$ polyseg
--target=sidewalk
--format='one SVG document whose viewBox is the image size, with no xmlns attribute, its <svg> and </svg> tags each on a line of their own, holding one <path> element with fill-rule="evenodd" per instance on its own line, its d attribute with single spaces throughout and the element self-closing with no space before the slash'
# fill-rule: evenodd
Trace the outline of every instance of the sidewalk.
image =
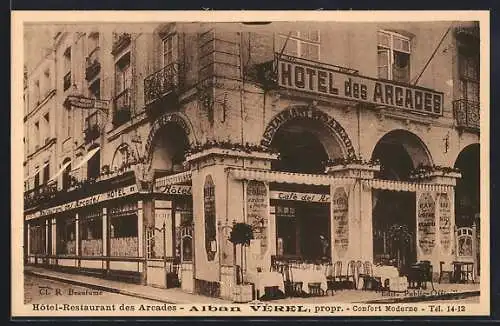
<svg viewBox="0 0 500 326">
<path fill-rule="evenodd" d="M 208 297 L 184 292 L 179 288 L 163 289 L 142 285 L 109 280 L 84 275 L 64 273 L 32 266 L 25 266 L 24 270 L 26 274 L 72 284 L 100 290 L 108 292 L 156 301 L 163 303 L 182 304 L 227 304 L 232 302 L 216 298 Z"/>
<path fill-rule="evenodd" d="M 156 301 L 163 303 L 182 304 L 227 304 L 232 302 L 226 300 L 187 293 L 178 288 L 164 289 L 148 286 L 104 279 L 84 275 L 64 273 L 32 266 L 25 266 L 25 273 L 40 277 L 101 290 L 108 292 Z M 302 303 L 316 304 L 336 302 L 341 303 L 404 303 L 440 300 L 455 300 L 479 296 L 479 284 L 434 284 L 434 292 L 430 286 L 425 290 L 410 290 L 406 294 L 390 294 L 371 291 L 351 290 L 337 291 L 333 296 L 328 296 L 305 298 L 288 298 L 270 301 L 269 303 L 278 304 L 295 304 Z"/>
</svg>

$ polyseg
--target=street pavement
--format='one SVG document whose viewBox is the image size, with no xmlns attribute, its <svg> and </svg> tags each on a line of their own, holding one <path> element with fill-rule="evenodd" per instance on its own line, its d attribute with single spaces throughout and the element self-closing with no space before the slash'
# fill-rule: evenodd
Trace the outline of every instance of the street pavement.
<svg viewBox="0 0 500 326">
<path fill-rule="evenodd" d="M 156 304 L 159 302 L 140 298 L 108 292 L 70 284 L 62 282 L 25 274 L 24 279 L 25 288 L 24 301 L 25 304 L 39 303 L 50 304 L 60 303 L 83 304 L 110 304 L 114 303 L 121 304 Z"/>
</svg>

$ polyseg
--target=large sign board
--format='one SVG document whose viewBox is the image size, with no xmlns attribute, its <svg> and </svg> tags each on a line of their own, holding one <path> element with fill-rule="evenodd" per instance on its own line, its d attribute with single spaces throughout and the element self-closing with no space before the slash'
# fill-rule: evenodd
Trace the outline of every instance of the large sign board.
<svg viewBox="0 0 500 326">
<path fill-rule="evenodd" d="M 308 193 L 297 192 L 277 191 L 270 191 L 270 199 L 278 200 L 299 201 L 311 202 L 326 203 L 330 203 L 330 194 Z"/>
<path fill-rule="evenodd" d="M 418 243 L 424 255 L 430 255 L 435 247 L 436 237 L 435 207 L 435 202 L 430 192 L 423 192 L 418 201 L 418 210 L 417 214 L 418 228 Z"/>
<path fill-rule="evenodd" d="M 60 205 L 40 210 L 34 213 L 25 215 L 25 219 L 28 220 L 35 218 L 46 216 L 70 210 L 83 207 L 97 204 L 106 201 L 127 196 L 136 193 L 137 191 L 136 185 L 132 185 L 126 187 L 114 189 L 105 193 L 102 193 L 91 196 L 73 201 Z"/>
<path fill-rule="evenodd" d="M 380 80 L 342 72 L 327 65 L 311 62 L 284 55 L 277 59 L 278 83 L 280 87 L 334 97 L 347 100 L 353 100 L 381 106 L 386 106 L 408 111 L 438 115 L 443 115 L 443 93 L 424 88 L 399 84 L 384 80 Z"/>
</svg>

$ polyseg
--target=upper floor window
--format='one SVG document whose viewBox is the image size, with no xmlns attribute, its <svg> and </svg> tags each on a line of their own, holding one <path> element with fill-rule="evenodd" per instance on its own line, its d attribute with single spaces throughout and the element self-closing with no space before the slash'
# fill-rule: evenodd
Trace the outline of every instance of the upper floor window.
<svg viewBox="0 0 500 326">
<path fill-rule="evenodd" d="M 34 123 L 34 139 L 35 151 L 38 150 L 38 149 L 40 145 L 40 125 L 38 121 Z"/>
<path fill-rule="evenodd" d="M 91 98 L 100 99 L 100 79 L 96 79 L 89 87 L 89 97 Z"/>
<path fill-rule="evenodd" d="M 459 47 L 458 53 L 459 69 L 459 83 L 461 98 L 464 99 L 475 102 L 479 102 L 479 50 L 472 46 L 464 45 Z"/>
<path fill-rule="evenodd" d="M 132 77 L 130 62 L 130 53 L 127 53 L 118 60 L 115 66 L 115 93 L 117 96 L 125 90 L 129 89 L 131 87 Z"/>
<path fill-rule="evenodd" d="M 88 39 L 88 45 L 87 50 L 88 48 L 88 53 L 92 53 L 99 45 L 99 33 L 97 32 L 93 32 L 89 34 Z"/>
<path fill-rule="evenodd" d="M 50 174 L 50 166 L 49 162 L 47 162 L 44 164 L 43 173 L 43 184 L 47 184 L 49 180 Z"/>
<path fill-rule="evenodd" d="M 34 189 L 38 188 L 40 185 L 40 175 L 39 166 L 36 166 L 35 171 L 37 171 L 34 177 Z"/>
<path fill-rule="evenodd" d="M 385 31 L 378 31 L 378 47 L 377 51 L 378 59 L 378 78 L 393 80 L 401 82 L 409 82 L 410 78 L 410 54 L 411 52 L 410 39 L 404 36 L 393 32 Z"/>
<path fill-rule="evenodd" d="M 44 96 L 51 88 L 51 84 L 50 71 L 47 69 L 44 73 L 44 83 L 43 81 L 44 89 Z"/>
<path fill-rule="evenodd" d="M 66 90 L 70 88 L 71 84 L 71 47 L 69 47 L 65 50 L 64 55 L 63 62 L 64 68 L 63 66 L 64 71 L 63 80 L 63 84 L 64 90 Z"/>
<path fill-rule="evenodd" d="M 282 34 L 278 35 L 276 47 L 276 51 L 280 53 L 283 48 L 283 54 L 298 57 L 315 61 L 320 61 L 320 34 L 319 30 L 314 30 L 312 31 L 294 31 L 290 33 Z"/>
<path fill-rule="evenodd" d="M 170 34 L 162 40 L 162 63 L 163 67 L 167 66 L 171 64 L 177 60 L 177 50 L 178 52 L 177 35 L 175 34 Z"/>
<path fill-rule="evenodd" d="M 68 158 L 67 158 L 63 161 L 63 165 L 67 165 L 62 173 L 62 186 L 63 190 L 65 190 L 69 188 L 70 184 L 70 179 L 71 165 L 70 161 L 72 161 Z"/>
<path fill-rule="evenodd" d="M 100 151 L 98 151 L 88 160 L 87 167 L 87 178 L 90 179 L 94 179 L 100 176 Z"/>
<path fill-rule="evenodd" d="M 40 101 L 40 84 L 39 80 L 36 80 L 34 83 L 34 97 L 36 105 L 38 105 Z"/>
<path fill-rule="evenodd" d="M 45 138 L 45 142 L 47 142 L 50 138 L 50 131 L 51 127 L 50 124 L 50 118 L 49 113 L 46 113 L 44 116 L 44 120 Z"/>
</svg>

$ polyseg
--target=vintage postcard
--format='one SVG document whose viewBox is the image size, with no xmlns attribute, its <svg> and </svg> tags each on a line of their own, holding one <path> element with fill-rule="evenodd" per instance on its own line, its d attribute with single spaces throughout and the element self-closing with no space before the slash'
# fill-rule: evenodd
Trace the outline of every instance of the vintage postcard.
<svg viewBox="0 0 500 326">
<path fill-rule="evenodd" d="M 489 11 L 392 12 L 348 11 L 281 12 L 251 11 L 108 12 L 74 11 L 12 13 L 12 290 L 12 315 L 16 317 L 157 316 L 469 316 L 490 314 L 489 235 Z"/>
</svg>

